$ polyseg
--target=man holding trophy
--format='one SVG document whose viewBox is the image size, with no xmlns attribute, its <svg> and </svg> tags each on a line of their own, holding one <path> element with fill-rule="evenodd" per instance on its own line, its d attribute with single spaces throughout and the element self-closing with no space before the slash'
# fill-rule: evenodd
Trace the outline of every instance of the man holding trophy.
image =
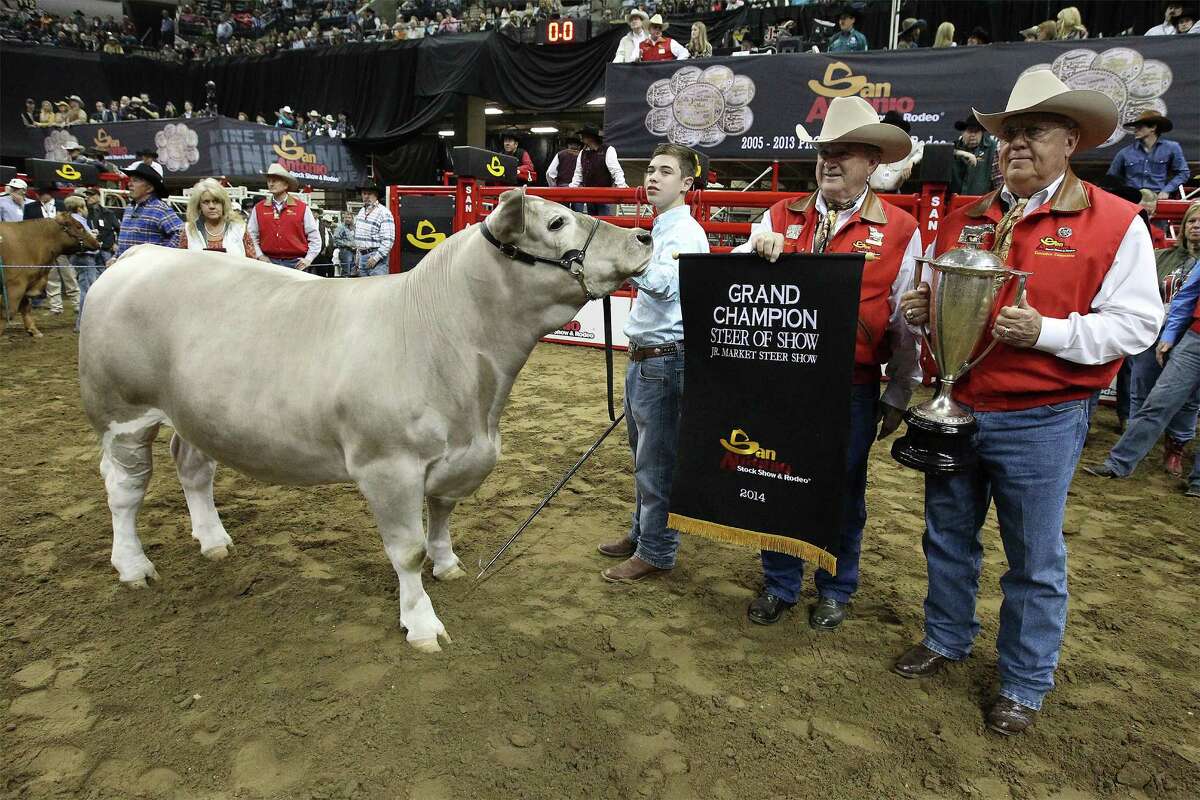
<svg viewBox="0 0 1200 800">
<path fill-rule="evenodd" d="M 974 611 L 983 555 L 981 529 L 993 499 L 1009 569 L 1000 579 L 1003 594 L 998 633 L 999 695 L 986 716 L 989 729 L 1005 735 L 1021 734 L 1032 724 L 1053 681 L 1067 616 L 1066 548 L 1061 530 L 1068 490 L 1085 441 L 1089 395 L 1109 385 L 1125 356 L 1141 352 L 1154 343 L 1162 318 L 1151 241 L 1136 206 L 1078 179 L 1068 167 L 1071 154 L 1101 145 L 1118 126 L 1117 109 L 1103 92 L 1070 89 L 1048 70 L 1034 70 L 1019 77 L 1002 112 L 973 114 L 987 131 L 999 138 L 1003 188 L 952 214 L 941 224 L 921 287 L 902 296 L 901 307 L 910 325 L 929 325 L 928 342 L 943 383 L 935 399 L 907 413 L 908 432 L 892 450 L 900 462 L 926 471 L 924 548 L 928 569 L 924 640 L 900 656 L 892 670 L 907 679 L 934 676 L 946 663 L 967 658 L 980 626 Z"/>
<path fill-rule="evenodd" d="M 752 227 L 750 239 L 734 252 L 753 251 L 773 262 L 783 253 L 862 253 L 866 259 L 862 277 L 851 404 L 850 443 L 847 460 L 844 522 L 836 576 L 822 569 L 813 572 L 820 599 L 808 617 L 811 628 L 832 632 L 845 619 L 848 602 L 857 589 L 862 536 L 867 517 L 866 498 L 867 460 L 872 442 L 896 431 L 918 375 L 918 342 L 900 314 L 900 294 L 912 285 L 922 242 L 913 216 L 880 198 L 868 187 L 868 180 L 879 164 L 901 161 L 913 146 L 907 133 L 895 125 L 881 123 L 874 109 L 860 96 L 833 99 L 819 135 L 814 137 L 797 125 L 798 138 L 817 147 L 816 178 L 819 190 L 805 198 L 779 201 Z M 805 561 L 791 555 L 763 550 L 764 587 L 746 611 L 751 622 L 765 625 L 774 623 L 799 600 Z M 880 397 L 881 365 L 887 363 L 890 383 Z"/>
</svg>

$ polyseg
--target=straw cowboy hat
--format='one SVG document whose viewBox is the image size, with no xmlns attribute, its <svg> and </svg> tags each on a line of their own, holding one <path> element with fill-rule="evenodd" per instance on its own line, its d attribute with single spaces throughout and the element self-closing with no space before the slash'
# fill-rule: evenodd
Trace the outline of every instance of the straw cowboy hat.
<svg viewBox="0 0 1200 800">
<path fill-rule="evenodd" d="M 1126 122 L 1122 127 L 1131 131 L 1140 124 L 1151 125 L 1155 127 L 1156 133 L 1160 135 L 1173 130 L 1173 124 L 1171 120 L 1165 116 L 1151 109 L 1143 110 L 1140 115 Z"/>
<path fill-rule="evenodd" d="M 627 19 L 631 19 L 635 17 L 640 17 L 644 22 L 650 18 L 645 11 L 639 8 L 633 8 L 629 13 Z"/>
<path fill-rule="evenodd" d="M 277 177 L 287 181 L 290 191 L 295 191 L 299 185 L 298 179 L 289 171 L 277 163 L 273 163 L 268 166 L 265 174 L 269 177 Z"/>
<path fill-rule="evenodd" d="M 904 159 L 910 152 L 912 145 L 911 139 L 903 130 L 894 125 L 880 122 L 878 114 L 862 97 L 852 96 L 835 98 L 830 104 L 820 132 L 817 136 L 811 136 L 801 124 L 796 126 L 797 137 L 802 141 L 817 145 L 833 143 L 855 143 L 875 146 L 881 150 L 881 163 L 892 163 Z"/>
<path fill-rule="evenodd" d="M 68 152 L 75 151 L 82 151 L 85 149 L 76 139 L 71 139 L 63 143 L 62 148 L 63 150 Z"/>
<path fill-rule="evenodd" d="M 647 25 L 651 27 L 665 28 L 665 23 L 661 15 L 657 13 L 648 19 Z"/>
<path fill-rule="evenodd" d="M 1078 125 L 1080 138 L 1077 147 L 1077 152 L 1089 150 L 1103 143 L 1117 129 L 1118 111 L 1113 101 L 1104 93 L 1093 90 L 1072 90 L 1049 70 L 1034 70 L 1021 75 L 1012 89 L 1005 110 L 988 114 L 972 108 L 974 115 L 989 133 L 997 136 L 1009 117 L 1027 113 L 1052 113 L 1067 117 Z"/>
</svg>

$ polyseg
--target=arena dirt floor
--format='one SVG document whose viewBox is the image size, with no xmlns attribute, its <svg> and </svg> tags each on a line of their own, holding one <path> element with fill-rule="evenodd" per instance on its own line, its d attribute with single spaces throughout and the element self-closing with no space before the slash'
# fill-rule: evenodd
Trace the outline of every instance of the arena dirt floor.
<svg viewBox="0 0 1200 800">
<path fill-rule="evenodd" d="M 352 486 L 299 489 L 262 485 L 223 468 L 217 474 L 217 504 L 237 547 L 230 559 L 214 564 L 199 556 L 163 432 L 156 446 L 158 471 L 140 518 L 142 538 L 162 580 L 140 592 L 120 585 L 109 563 L 110 532 L 94 437 L 80 410 L 71 319 L 40 313 L 45 339 L 33 341 L 12 327 L 0 340 L 0 642 L 0 796 L 16 798 L 560 798 L 811 798 L 857 800 L 880 798 L 1200 798 L 1200 603 L 1197 505 L 1154 467 L 1121 484 L 1079 477 L 1070 497 L 1071 611 L 1057 688 L 1032 734 L 1010 741 L 985 732 L 981 711 L 992 697 L 1002 552 L 990 523 L 980 613 L 984 626 L 973 658 L 926 683 L 905 682 L 887 671 L 892 658 L 920 636 L 925 570 L 920 547 L 922 482 L 877 444 L 872 459 L 863 583 L 851 616 L 837 635 L 813 633 L 799 609 L 772 629 L 748 625 L 744 612 L 760 581 L 755 553 L 687 537 L 677 570 L 663 580 L 630 588 L 606 584 L 595 544 L 623 531 L 631 503 L 630 459 L 619 429 L 528 531 L 492 578 L 426 586 L 455 643 L 438 656 L 419 655 L 405 644 L 395 605 L 395 579 L 364 503 Z M 542 344 L 519 379 L 502 424 L 503 456 L 497 470 L 453 518 L 456 550 L 470 567 L 491 554 L 606 425 L 600 352 Z M 1097 459 L 1114 440 L 1114 415 L 1104 409 L 1085 457 Z"/>
</svg>

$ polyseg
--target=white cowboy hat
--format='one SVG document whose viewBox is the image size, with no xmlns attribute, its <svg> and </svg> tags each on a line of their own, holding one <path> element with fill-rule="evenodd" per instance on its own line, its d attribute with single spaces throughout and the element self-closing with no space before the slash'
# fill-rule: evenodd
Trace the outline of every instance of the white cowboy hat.
<svg viewBox="0 0 1200 800">
<path fill-rule="evenodd" d="M 7 189 L 18 190 L 28 190 L 28 183 L 22 179 L 14 177 L 6 185 Z"/>
<path fill-rule="evenodd" d="M 288 182 L 290 189 L 294 191 L 299 185 L 299 181 L 293 174 L 277 163 L 271 163 L 265 173 L 269 177 L 273 176 L 281 178 Z"/>
<path fill-rule="evenodd" d="M 647 25 L 650 26 L 656 26 L 661 28 L 665 27 L 664 21 L 661 15 L 656 13 L 656 14 L 649 18 Z"/>
<path fill-rule="evenodd" d="M 1118 110 L 1113 101 L 1103 92 L 1092 90 L 1073 90 L 1048 70 L 1034 70 L 1021 75 L 1011 91 L 1006 109 L 1002 112 L 984 113 L 972 108 L 974 116 L 988 132 L 998 136 L 1008 117 L 1026 113 L 1053 113 L 1067 117 L 1078 125 L 1080 138 L 1075 152 L 1085 151 L 1100 145 L 1112 135 L 1118 124 Z"/>
<path fill-rule="evenodd" d="M 289 105 L 285 105 L 279 109 L 279 113 L 293 114 L 293 111 Z"/>
<path fill-rule="evenodd" d="M 645 11 L 639 8 L 633 8 L 629 13 L 627 18 L 631 19 L 635 17 L 640 17 L 644 22 L 650 18 Z"/>
<path fill-rule="evenodd" d="M 796 134 L 801 141 L 818 145 L 832 143 L 855 143 L 875 146 L 881 150 L 881 160 L 884 164 L 900 161 L 908 155 L 913 144 L 907 133 L 895 125 L 880 122 L 878 114 L 862 97 L 836 97 L 830 104 L 820 133 L 815 137 L 810 135 L 801 124 L 796 126 Z"/>
</svg>

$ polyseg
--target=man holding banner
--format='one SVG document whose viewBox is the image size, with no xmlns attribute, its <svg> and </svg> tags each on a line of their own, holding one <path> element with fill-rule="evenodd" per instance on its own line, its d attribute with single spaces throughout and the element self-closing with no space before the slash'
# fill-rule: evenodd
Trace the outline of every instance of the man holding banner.
<svg viewBox="0 0 1200 800">
<path fill-rule="evenodd" d="M 629 341 L 625 396 L 626 424 L 635 467 L 635 504 L 630 531 L 618 540 L 597 546 L 600 554 L 625 561 L 601 573 L 609 582 L 632 583 L 673 569 L 680 534 L 667 526 L 673 471 L 675 467 L 682 393 L 684 356 L 683 325 L 679 294 L 679 254 L 710 252 L 707 236 L 683 201 L 700 173 L 700 160 L 695 152 L 676 143 L 657 146 L 645 174 L 644 185 L 648 199 L 658 212 L 652 227 L 653 253 L 645 272 L 631 279 L 638 291 L 624 329 Z"/>
<path fill-rule="evenodd" d="M 972 411 L 978 427 L 971 440 L 979 460 L 964 471 L 926 475 L 924 548 L 928 569 L 924 640 L 901 655 L 892 670 L 905 678 L 925 678 L 968 656 L 981 626 L 975 611 L 983 554 L 981 530 L 993 498 L 1008 567 L 1000 582 L 1004 598 L 999 612 L 998 650 L 999 696 L 987 713 L 987 728 L 1003 735 L 1020 734 L 1032 725 L 1046 694 L 1052 689 L 1067 617 L 1067 553 L 1062 531 L 1067 494 L 1087 434 L 1089 396 L 1110 384 L 1124 356 L 1140 353 L 1155 342 L 1163 314 L 1150 238 L 1137 206 L 1078 179 L 1068 167 L 1071 154 L 1101 145 L 1118 125 L 1117 109 L 1106 93 L 1070 89 L 1049 70 L 1033 70 L 1017 79 L 1005 110 L 995 113 L 972 112 L 985 129 L 999 138 L 1003 186 L 943 220 L 932 251 L 939 256 L 956 247 L 966 226 L 988 229 L 993 251 L 1004 263 L 1029 273 L 1026 296 L 1016 305 L 1013 282 L 1004 290 L 989 333 L 999 345 L 953 385 L 953 400 Z M 902 297 L 905 316 L 914 325 L 928 321 L 929 285 Z"/>
<path fill-rule="evenodd" d="M 813 137 L 797 125 L 798 138 L 817 146 L 816 179 L 820 189 L 806 198 L 780 201 L 753 226 L 750 239 L 734 252 L 754 252 L 773 262 L 783 253 L 863 253 L 866 258 L 860 293 L 850 421 L 850 445 L 847 459 L 844 521 L 836 576 L 820 568 L 813 575 L 820 597 L 808 620 L 816 630 L 834 631 L 845 618 L 847 604 L 857 588 L 862 535 L 866 520 L 867 459 L 873 439 L 889 436 L 899 425 L 917 377 L 918 346 L 914 335 L 901 316 L 899 296 L 912 286 L 922 242 L 913 216 L 876 196 L 867 183 L 878 164 L 900 161 L 908 155 L 912 143 L 907 133 L 895 125 L 880 123 L 877 113 L 860 96 L 833 99 L 819 136 Z M 764 588 L 747 610 L 750 621 L 764 625 L 773 624 L 799 600 L 805 561 L 795 556 L 763 550 Z M 886 363 L 890 381 L 881 399 L 879 392 L 881 365 Z"/>
</svg>

